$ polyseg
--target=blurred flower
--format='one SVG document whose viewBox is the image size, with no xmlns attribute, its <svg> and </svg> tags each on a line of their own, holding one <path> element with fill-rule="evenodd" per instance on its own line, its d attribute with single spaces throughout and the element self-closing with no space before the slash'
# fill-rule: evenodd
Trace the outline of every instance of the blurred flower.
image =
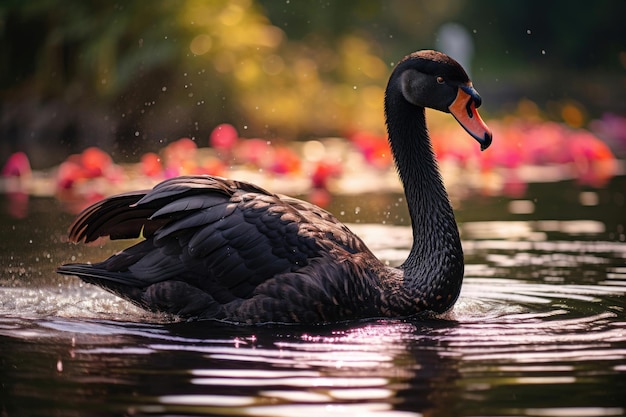
<svg viewBox="0 0 626 417">
<path fill-rule="evenodd" d="M 209 140 L 210 145 L 215 149 L 222 158 L 227 159 L 231 158 L 234 147 L 237 145 L 239 137 L 236 129 L 232 125 L 224 123 L 219 125 L 212 130 Z"/>
</svg>

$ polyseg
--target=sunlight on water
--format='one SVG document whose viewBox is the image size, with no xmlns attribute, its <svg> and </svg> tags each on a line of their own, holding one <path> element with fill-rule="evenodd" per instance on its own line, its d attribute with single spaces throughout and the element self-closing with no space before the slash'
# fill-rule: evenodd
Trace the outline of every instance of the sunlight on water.
<svg viewBox="0 0 626 417">
<path fill-rule="evenodd" d="M 580 407 L 576 408 L 570 407 L 572 408 L 555 408 L 535 409 L 531 408 L 525 410 L 525 414 L 529 416 L 546 417 L 591 417 L 614 416 L 620 416 L 624 415 L 625 408 L 611 407 L 604 408 L 600 407 Z"/>
<path fill-rule="evenodd" d="M 422 414 L 404 411 L 393 410 L 389 402 L 396 394 L 393 381 L 400 376 L 394 369 L 393 363 L 395 354 L 401 354 L 401 349 L 391 345 L 401 335 L 412 327 L 398 322 L 398 326 L 364 326 L 349 332 L 340 331 L 327 335 L 313 335 L 305 333 L 292 342 L 279 341 L 274 344 L 272 349 L 264 349 L 244 344 L 237 348 L 229 347 L 186 346 L 192 352 L 198 349 L 212 359 L 242 364 L 247 362 L 262 363 L 275 369 L 194 369 L 190 371 L 192 384 L 209 387 L 216 391 L 224 387 L 258 390 L 255 397 L 241 397 L 206 395 L 163 396 L 158 399 L 162 404 L 184 406 L 209 407 L 216 413 L 220 412 L 213 407 L 241 407 L 243 415 L 270 415 L 275 416 L 310 415 L 333 416 L 337 415 L 418 416 Z M 153 345 L 157 349 L 168 349 L 168 345 Z"/>
<path fill-rule="evenodd" d="M 51 231 L 39 226 L 13 253 L 0 255 L 9 260 L 0 277 L 0 376 L 12 398 L 7 415 L 33 407 L 37 414 L 103 415 L 393 416 L 450 415 L 614 416 L 626 414 L 622 400 L 626 387 L 626 245 L 620 220 L 603 222 L 595 219 L 526 218 L 521 212 L 512 221 L 506 213 L 505 221 L 477 219 L 459 222 L 466 262 L 464 285 L 454 309 L 438 317 L 416 319 L 374 320 L 325 326 L 265 326 L 239 327 L 211 322 L 184 322 L 167 315 L 149 313 L 78 279 L 55 276 L 54 267 L 65 259 L 88 262 L 109 254 L 118 246 L 71 247 L 54 252 L 49 247 L 58 247 L 65 224 Z M 413 238 L 408 226 L 372 224 L 360 220 L 349 226 L 390 266 L 403 263 Z M 27 225 L 7 238 L 20 241 Z M 533 204 L 533 216 L 542 209 L 541 204 Z M 601 209 L 602 194 L 598 194 L 599 204 L 589 207 Z M 518 204 L 517 211 L 530 209 Z"/>
<path fill-rule="evenodd" d="M 466 239 L 523 239 L 533 241 L 542 240 L 546 240 L 546 232 L 558 232 L 572 234 L 597 234 L 602 233 L 606 230 L 604 224 L 598 221 L 584 220 L 560 221 L 495 221 L 475 222 L 463 223 L 462 230 Z"/>
</svg>

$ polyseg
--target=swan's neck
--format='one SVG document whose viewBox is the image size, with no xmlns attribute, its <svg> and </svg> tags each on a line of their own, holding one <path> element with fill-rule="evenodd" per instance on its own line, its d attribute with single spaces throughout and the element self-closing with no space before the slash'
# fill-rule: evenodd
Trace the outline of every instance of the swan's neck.
<svg viewBox="0 0 626 417">
<path fill-rule="evenodd" d="M 409 256 L 400 268 L 404 275 L 403 287 L 427 309 L 435 311 L 445 311 L 456 301 L 461 285 L 463 274 L 463 255 L 458 230 L 450 202 L 441 177 L 426 127 L 424 109 L 410 105 L 401 101 L 402 110 L 388 113 L 388 128 L 392 152 L 396 162 L 399 175 L 403 184 L 412 223 L 413 243 Z"/>
</svg>

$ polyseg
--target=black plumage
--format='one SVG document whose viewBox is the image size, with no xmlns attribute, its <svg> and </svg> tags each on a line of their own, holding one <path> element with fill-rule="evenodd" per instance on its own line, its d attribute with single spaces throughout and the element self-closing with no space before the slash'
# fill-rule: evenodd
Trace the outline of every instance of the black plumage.
<svg viewBox="0 0 626 417">
<path fill-rule="evenodd" d="M 406 262 L 398 268 L 388 267 L 377 259 L 360 239 L 330 213 L 308 202 L 272 193 L 249 183 L 208 176 L 191 176 L 169 179 L 146 191 L 126 193 L 103 200 L 84 210 L 70 227 L 70 242 L 89 242 L 103 236 L 118 239 L 144 237 L 142 241 L 101 262 L 93 264 L 65 264 L 57 272 L 78 276 L 149 310 L 167 312 L 190 318 L 215 319 L 241 323 L 286 322 L 318 323 L 361 318 L 411 316 L 425 311 L 442 312 L 450 308 L 458 297 L 463 275 L 463 255 L 454 216 L 439 173 L 425 125 L 424 106 L 453 114 L 466 130 L 486 148 L 491 141 L 491 134 L 476 112 L 480 100 L 463 69 L 453 59 L 434 51 L 422 51 L 407 56 L 397 65 L 390 78 L 385 95 L 385 110 L 390 143 L 399 174 L 404 186 L 412 222 L 414 243 Z"/>
</svg>

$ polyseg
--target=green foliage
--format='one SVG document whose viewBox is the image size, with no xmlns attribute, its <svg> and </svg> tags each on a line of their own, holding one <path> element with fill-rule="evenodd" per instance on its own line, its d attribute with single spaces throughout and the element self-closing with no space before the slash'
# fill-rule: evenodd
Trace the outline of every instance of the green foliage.
<svg viewBox="0 0 626 417">
<path fill-rule="evenodd" d="M 22 148 L 35 138 L 35 145 L 52 141 L 64 145 L 66 153 L 91 144 L 112 144 L 133 158 L 133 153 L 158 148 L 168 141 L 187 135 L 204 143 L 211 128 L 221 122 L 232 122 L 246 135 L 295 139 L 308 136 L 342 134 L 357 129 L 382 132 L 382 93 L 393 62 L 412 50 L 434 47 L 440 24 L 453 20 L 465 26 L 475 42 L 482 92 L 496 79 L 505 79 L 508 74 L 527 78 L 531 68 L 536 81 L 543 74 L 600 68 L 617 74 L 624 69 L 626 28 L 621 21 L 626 3 L 617 1 L 601 1 L 586 5 L 559 0 L 547 3 L 534 0 L 497 2 L 486 0 L 467 1 L 359 0 L 352 1 L 194 0 L 127 1 L 117 3 L 101 0 L 5 0 L 0 5 L 0 98 L 4 115 L 0 124 L 0 133 L 10 145 L 1 145 L 0 155 Z M 58 129 L 33 129 L 43 124 L 44 114 L 57 121 Z"/>
</svg>

